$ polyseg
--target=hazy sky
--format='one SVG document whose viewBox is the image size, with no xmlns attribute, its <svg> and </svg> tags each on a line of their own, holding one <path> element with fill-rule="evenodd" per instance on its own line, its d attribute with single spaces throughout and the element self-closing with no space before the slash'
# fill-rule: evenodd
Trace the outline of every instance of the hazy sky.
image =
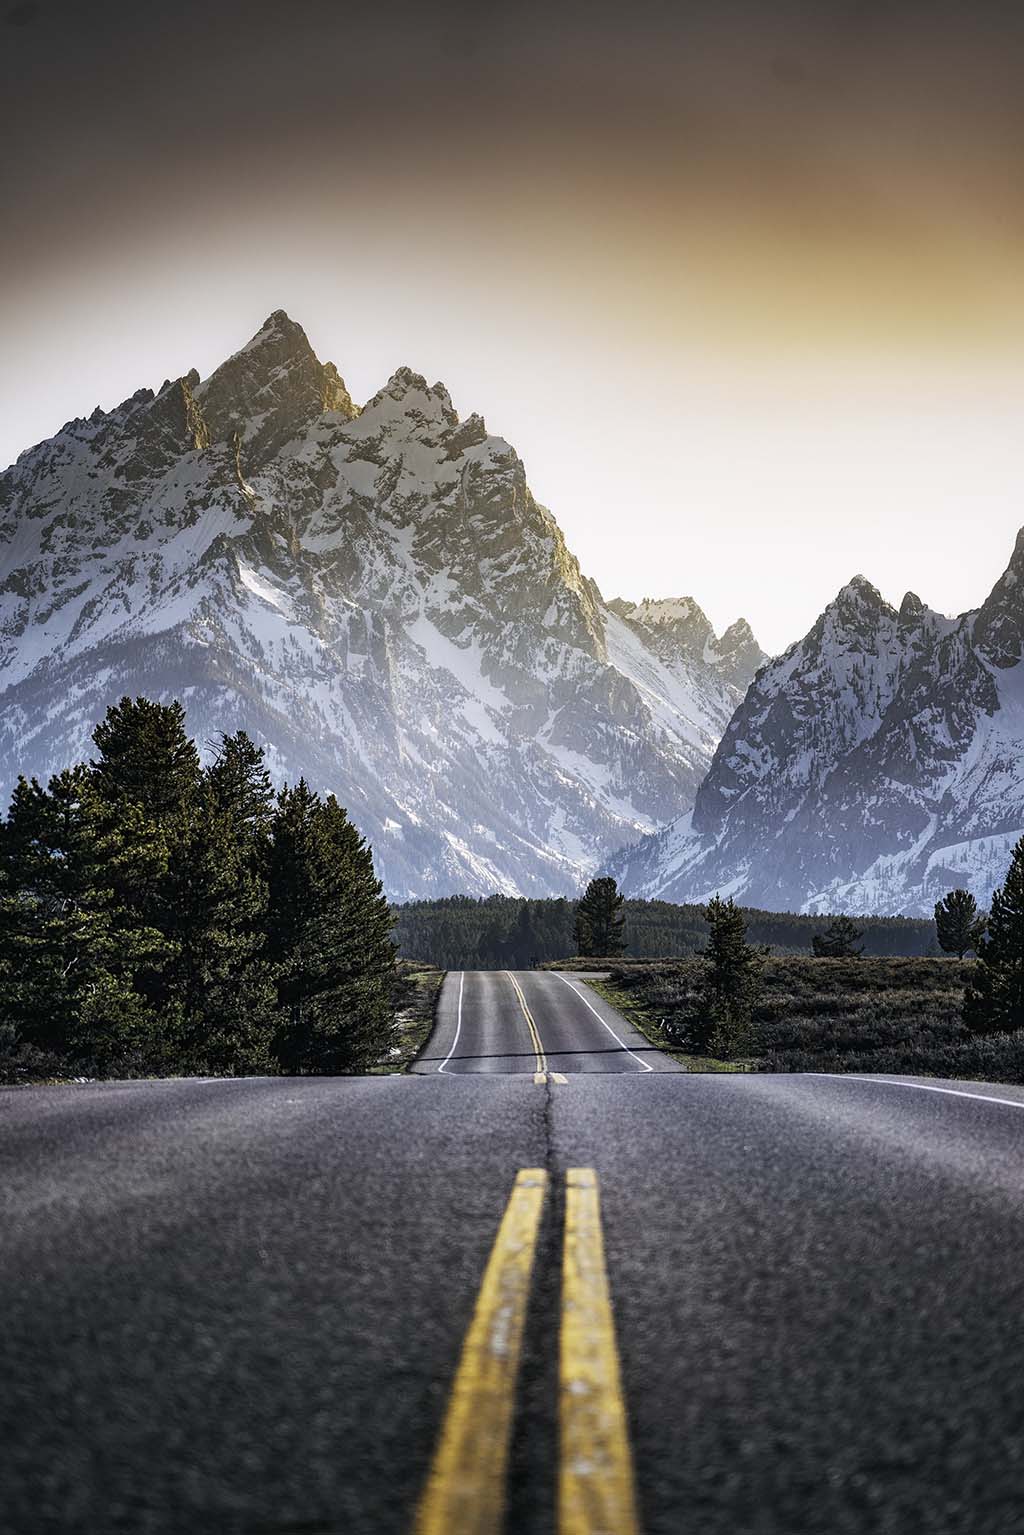
<svg viewBox="0 0 1024 1535">
<path fill-rule="evenodd" d="M 335 360 L 356 399 L 369 397 L 401 362 L 446 383 L 460 412 L 476 410 L 523 455 L 531 482 L 606 595 L 695 595 L 719 627 L 744 612 L 768 649 L 797 638 L 843 582 L 860 570 L 896 602 L 908 587 L 947 612 L 978 604 L 1006 563 L 1024 506 L 1024 6 L 935 0 L 736 0 L 483 6 L 343 4 L 330 0 L 155 5 L 117 0 L 0 0 L 0 299 L 0 460 L 5 462 L 68 419 L 195 366 L 206 373 L 281 306 L 304 324 L 321 358 Z"/>
</svg>

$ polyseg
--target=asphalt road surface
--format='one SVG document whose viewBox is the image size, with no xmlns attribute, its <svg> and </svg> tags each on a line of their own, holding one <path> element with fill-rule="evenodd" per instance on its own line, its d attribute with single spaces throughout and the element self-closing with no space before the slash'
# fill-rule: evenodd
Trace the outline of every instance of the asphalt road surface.
<svg viewBox="0 0 1024 1535">
<path fill-rule="evenodd" d="M 562 1073 L 642 1073 L 679 1070 L 672 1060 L 656 1049 L 586 985 L 583 975 L 533 971 L 451 972 L 446 978 L 438 1006 L 436 1025 L 427 1049 L 422 1053 L 414 1068 L 418 1074 L 533 1073 L 547 1069 Z"/>
<path fill-rule="evenodd" d="M 604 1246 L 642 1530 L 646 1535 L 1024 1531 L 1024 1093 L 1011 1087 L 805 1076 L 698 1076 L 609 1062 L 603 1022 L 588 1024 L 558 977 L 517 977 L 549 1063 L 541 1073 L 497 978 L 465 978 L 461 1040 L 442 1073 L 453 1034 L 446 1014 L 419 1076 L 104 1084 L 0 1091 L 0 1529 L 4 1532 L 179 1532 L 188 1535 L 388 1535 L 412 1530 L 496 1232 L 519 1169 L 547 1170 L 551 1185 L 539 1227 L 507 1481 L 509 1533 L 555 1535 L 559 1301 L 566 1170 L 591 1167 L 600 1181 Z M 614 1020 L 623 1051 L 633 1038 Z"/>
</svg>

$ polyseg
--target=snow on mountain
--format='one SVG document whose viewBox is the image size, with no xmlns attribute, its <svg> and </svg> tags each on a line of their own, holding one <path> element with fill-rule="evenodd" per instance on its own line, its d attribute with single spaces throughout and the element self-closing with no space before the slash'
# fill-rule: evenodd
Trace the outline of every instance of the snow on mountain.
<svg viewBox="0 0 1024 1535">
<path fill-rule="evenodd" d="M 897 613 L 863 577 L 857 576 L 839 593 L 805 638 L 760 671 L 725 733 L 691 811 L 609 861 L 629 894 L 692 902 L 720 893 L 766 909 L 931 915 L 935 901 L 952 886 L 964 886 L 985 903 L 1006 872 L 1011 848 L 1024 831 L 1024 529 L 1007 570 L 982 608 L 952 620 L 935 613 L 910 592 Z"/>
<path fill-rule="evenodd" d="M 444 387 L 403 368 L 360 410 L 332 364 L 320 364 L 300 327 L 277 311 L 243 349 L 202 382 L 195 372 L 65 426 L 53 439 L 25 452 L 0 481 L 0 787 L 9 792 L 18 771 L 42 776 L 89 752 L 89 733 L 110 702 L 126 693 L 184 700 L 192 732 L 208 748 L 222 732 L 244 728 L 265 746 L 276 779 L 306 779 L 337 794 L 374 847 L 378 870 L 394 897 L 501 890 L 538 894 L 575 890 L 608 848 L 634 841 L 690 802 L 736 703 L 763 657 L 742 621 L 718 640 L 694 603 L 607 604 L 581 572 L 550 513 L 532 498 L 519 456 L 476 415 L 460 420 Z"/>
</svg>

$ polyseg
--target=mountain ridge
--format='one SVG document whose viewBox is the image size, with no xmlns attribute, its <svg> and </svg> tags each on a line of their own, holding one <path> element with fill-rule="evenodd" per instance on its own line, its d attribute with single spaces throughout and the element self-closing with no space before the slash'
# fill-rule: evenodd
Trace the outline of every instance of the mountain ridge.
<svg viewBox="0 0 1024 1535">
<path fill-rule="evenodd" d="M 460 420 L 446 389 L 403 366 L 360 408 L 333 363 L 320 363 L 301 326 L 277 310 L 243 347 L 202 380 L 195 371 L 68 424 L 0 476 L 0 784 L 8 791 L 19 770 L 44 776 L 87 752 L 90 727 L 122 692 L 183 697 L 193 732 L 205 745 L 221 730 L 246 729 L 265 746 L 275 779 L 299 777 L 337 793 L 373 846 L 387 889 L 396 897 L 470 891 L 572 892 L 611 848 L 660 823 L 693 794 L 760 652 L 746 626 L 733 625 L 725 652 L 706 655 L 621 616 L 584 575 L 550 512 L 532 497 L 519 455 L 475 413 Z"/>
<path fill-rule="evenodd" d="M 608 862 L 628 893 L 684 901 L 731 894 L 746 904 L 802 912 L 841 909 L 869 914 L 930 915 L 934 902 L 953 885 L 964 885 L 984 903 L 1005 874 L 1011 848 L 1024 830 L 1024 528 L 1006 569 L 981 607 L 952 618 L 935 612 L 909 591 L 897 611 L 863 575 L 844 585 L 803 639 L 760 669 L 724 735 L 690 811 Z"/>
</svg>

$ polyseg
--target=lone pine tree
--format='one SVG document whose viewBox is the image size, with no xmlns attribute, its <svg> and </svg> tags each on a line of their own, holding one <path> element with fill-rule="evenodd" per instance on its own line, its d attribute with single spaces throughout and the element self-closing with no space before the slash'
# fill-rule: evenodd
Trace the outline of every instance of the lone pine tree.
<svg viewBox="0 0 1024 1535">
<path fill-rule="evenodd" d="M 624 934 L 625 918 L 621 910 L 624 899 L 614 878 L 606 876 L 592 879 L 577 906 L 574 933 L 577 951 L 582 956 L 614 957 L 623 953 L 626 947 Z"/>
<path fill-rule="evenodd" d="M 1014 848 L 1010 868 L 1003 886 L 994 892 L 985 936 L 977 942 L 978 965 L 975 976 L 965 995 L 964 1020 L 977 1033 L 1011 1032 L 1024 1028 L 1024 837 Z"/>
<path fill-rule="evenodd" d="M 812 939 L 812 952 L 816 958 L 855 958 L 863 955 L 863 945 L 860 941 L 865 935 L 848 916 L 841 915 L 834 918 L 824 933 L 814 935 Z"/>
<path fill-rule="evenodd" d="M 746 923 L 742 910 L 736 907 L 732 898 L 725 901 L 717 896 L 701 910 L 710 930 L 707 945 L 702 956 L 707 968 L 704 988 L 706 1004 L 691 1027 L 694 1044 L 726 1058 L 742 1053 L 751 1046 L 753 1036 L 752 1013 L 761 991 L 765 950 L 746 941 Z"/>
<path fill-rule="evenodd" d="M 979 942 L 984 936 L 986 928 L 986 917 L 980 913 L 974 895 L 963 889 L 954 889 L 935 905 L 934 912 L 939 946 L 944 952 L 954 954 L 961 959 L 970 951 L 977 952 Z"/>
</svg>

